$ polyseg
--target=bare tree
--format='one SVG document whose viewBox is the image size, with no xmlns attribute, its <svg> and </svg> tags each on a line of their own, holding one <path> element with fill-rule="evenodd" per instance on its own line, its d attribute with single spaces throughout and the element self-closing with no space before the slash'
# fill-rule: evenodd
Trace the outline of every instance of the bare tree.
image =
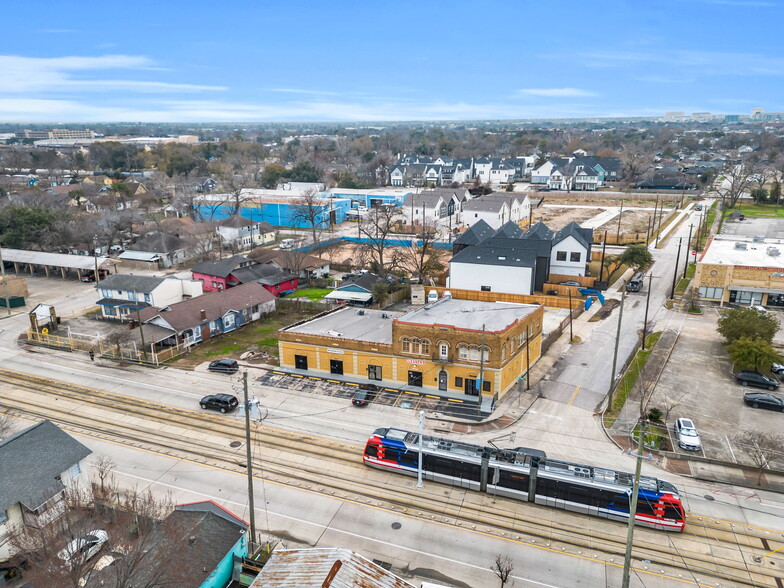
<svg viewBox="0 0 784 588">
<path fill-rule="evenodd" d="M 749 187 L 754 179 L 757 168 L 757 164 L 751 159 L 747 159 L 738 164 L 733 166 L 731 170 L 723 174 L 723 179 L 716 188 L 716 190 L 721 199 L 722 208 L 733 208 L 736 204 L 741 196 Z"/>
<path fill-rule="evenodd" d="M 678 395 L 674 394 L 670 395 L 666 393 L 657 398 L 662 407 L 662 414 L 664 422 L 668 422 L 670 414 L 676 407 L 680 405 L 688 392 L 684 392 Z"/>
<path fill-rule="evenodd" d="M 9 435 L 10 435 L 14 428 L 13 425 L 13 421 L 10 415 L 4 413 L 0 413 L 0 441 Z"/>
<path fill-rule="evenodd" d="M 308 227 L 311 232 L 313 244 L 319 244 L 318 231 L 329 227 L 329 218 L 324 218 L 325 212 L 328 216 L 329 205 L 328 200 L 319 196 L 319 192 L 314 189 L 310 189 L 303 192 L 302 196 L 297 200 L 295 205 L 292 210 L 291 217 L 292 225 Z"/>
<path fill-rule="evenodd" d="M 490 568 L 493 573 L 499 578 L 501 588 L 504 588 L 509 581 L 511 575 L 514 568 L 514 565 L 510 557 L 497 554 L 494 563 Z"/>
<path fill-rule="evenodd" d="M 769 468 L 771 460 L 780 460 L 784 459 L 784 436 L 777 433 L 770 433 L 758 430 L 747 429 L 738 434 L 735 438 L 736 441 L 749 456 L 758 469 L 758 474 L 757 485 L 761 484 L 762 475 L 765 468 Z"/>
<path fill-rule="evenodd" d="M 106 495 L 107 484 L 111 482 L 113 478 L 113 471 L 116 466 L 115 462 L 109 456 L 103 455 L 97 459 L 93 466 L 99 481 L 99 497 L 104 498 Z"/>
<path fill-rule="evenodd" d="M 375 267 L 375 271 L 382 277 L 386 276 L 388 272 L 399 264 L 399 254 L 398 250 L 390 248 L 389 243 L 394 225 L 395 213 L 392 209 L 373 208 L 359 224 L 359 233 L 367 239 L 367 243 L 363 244 L 363 248 L 367 251 Z"/>
<path fill-rule="evenodd" d="M 622 176 L 625 181 L 631 185 L 635 183 L 649 167 L 647 159 L 642 153 L 625 151 L 622 155 L 621 160 L 622 172 Z"/>
<path fill-rule="evenodd" d="M 401 249 L 401 263 L 410 270 L 411 274 L 420 278 L 421 283 L 425 283 L 425 279 L 441 272 L 445 269 L 444 261 L 445 250 L 435 246 L 438 235 L 435 222 L 422 223 L 422 230 L 418 235 L 414 235 L 409 246 Z"/>
</svg>

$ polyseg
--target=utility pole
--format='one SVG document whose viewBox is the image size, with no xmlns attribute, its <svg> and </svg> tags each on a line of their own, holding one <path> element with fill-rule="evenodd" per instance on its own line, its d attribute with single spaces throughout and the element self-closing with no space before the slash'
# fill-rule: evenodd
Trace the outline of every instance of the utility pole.
<svg viewBox="0 0 784 588">
<path fill-rule="evenodd" d="M 571 287 L 567 286 L 569 289 L 569 319 L 570 339 L 570 343 L 572 343 L 574 339 L 573 334 L 573 323 L 572 316 L 573 318 L 572 298 Z"/>
<path fill-rule="evenodd" d="M 674 293 L 678 272 L 678 265 L 682 242 L 682 238 L 679 238 L 678 243 L 678 248 L 676 256 L 672 285 L 670 297 L 671 300 L 674 299 Z"/>
<path fill-rule="evenodd" d="M 616 378 L 615 374 L 617 362 L 618 351 L 620 334 L 623 310 L 626 292 L 625 286 L 622 295 L 617 326 L 616 337 L 613 358 L 610 388 L 608 394 L 608 407 L 612 407 L 613 392 Z"/>
<path fill-rule="evenodd" d="M 616 245 L 620 245 L 620 237 L 621 219 L 623 211 L 623 199 L 621 199 L 620 209 L 618 217 L 618 225 L 616 235 Z"/>
<path fill-rule="evenodd" d="M 417 487 L 422 489 L 423 485 L 423 445 L 424 423 L 425 414 L 424 411 L 420 411 L 418 415 L 419 419 L 419 438 L 418 443 L 419 447 L 418 466 L 418 478 Z"/>
<path fill-rule="evenodd" d="M 651 220 L 652 216 L 650 214 L 649 216 L 646 229 L 646 239 L 645 241 L 646 247 L 649 243 L 649 236 L 651 228 Z"/>
<path fill-rule="evenodd" d="M 254 499 L 251 441 L 250 430 L 250 407 L 248 389 L 248 376 L 247 371 L 243 371 L 243 389 L 244 395 L 245 417 L 246 458 L 247 463 L 248 489 L 248 493 L 250 521 L 250 538 L 248 548 L 249 553 L 253 553 L 256 542 L 255 508 Z"/>
<path fill-rule="evenodd" d="M 604 235 L 602 249 L 602 253 L 600 265 L 600 271 L 599 282 L 603 281 L 603 276 L 605 256 L 606 246 L 607 234 L 607 230 L 605 230 Z"/>
<path fill-rule="evenodd" d="M 636 516 L 641 468 L 644 446 L 644 439 L 647 421 L 641 417 L 640 430 L 640 435 L 637 452 L 635 473 L 632 494 L 630 497 L 630 508 L 627 532 L 626 550 L 624 560 L 622 587 L 629 588 L 632 550 L 634 530 L 634 520 Z"/>
<path fill-rule="evenodd" d="M 8 288 L 8 284 L 4 266 L 4 262 L 2 256 L 2 248 L 0 245 L 0 274 L 2 277 L 4 294 L 5 304 L 7 310 L 7 314 L 10 316 L 11 313 L 10 308 L 10 300 Z"/>
<path fill-rule="evenodd" d="M 139 306 L 137 300 L 136 309 L 136 313 L 137 321 L 139 324 L 139 329 L 141 341 L 142 351 L 142 360 L 145 361 L 146 359 L 146 346 L 143 332 L 143 328 L 140 316 Z"/>
<path fill-rule="evenodd" d="M 691 239 L 692 235 L 693 223 L 690 223 L 689 228 L 689 235 L 687 243 L 686 263 L 684 267 L 683 276 L 684 280 L 686 278 L 687 270 L 689 266 L 689 262 L 691 247 Z"/>
<path fill-rule="evenodd" d="M 649 304 L 652 287 L 652 281 L 654 277 L 653 274 L 649 275 L 648 290 L 646 298 L 646 304 L 645 308 L 643 329 L 642 336 L 642 345 L 641 345 L 643 352 L 645 349 L 645 345 L 647 333 L 647 324 L 648 318 Z"/>
</svg>

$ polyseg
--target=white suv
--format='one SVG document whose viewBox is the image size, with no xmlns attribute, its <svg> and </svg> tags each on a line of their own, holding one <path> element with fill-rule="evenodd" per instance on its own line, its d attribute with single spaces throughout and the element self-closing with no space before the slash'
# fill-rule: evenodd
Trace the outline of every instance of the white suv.
<svg viewBox="0 0 784 588">
<path fill-rule="evenodd" d="M 690 419 L 684 418 L 678 418 L 675 425 L 675 430 L 679 445 L 683 450 L 697 451 L 701 449 L 701 445 L 700 436 L 693 423 Z"/>
</svg>

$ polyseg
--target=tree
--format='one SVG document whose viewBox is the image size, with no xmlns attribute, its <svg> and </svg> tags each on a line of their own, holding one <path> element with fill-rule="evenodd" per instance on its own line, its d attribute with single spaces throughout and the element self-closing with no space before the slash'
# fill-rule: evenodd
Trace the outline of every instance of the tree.
<svg viewBox="0 0 784 588">
<path fill-rule="evenodd" d="M 54 211 L 45 209 L 39 206 L 11 205 L 0 209 L 0 242 L 5 247 L 23 249 L 32 249 L 43 250 L 43 245 L 49 241 L 49 235 L 55 228 L 57 216 Z"/>
<path fill-rule="evenodd" d="M 418 277 L 424 284 L 427 277 L 431 277 L 444 271 L 445 267 L 444 261 L 445 250 L 434 246 L 439 235 L 434 222 L 424 222 L 421 231 L 418 235 L 412 235 L 411 245 L 400 249 L 401 265 L 410 270 L 412 276 Z"/>
<path fill-rule="evenodd" d="M 512 560 L 507 556 L 503 556 L 497 553 L 494 563 L 489 569 L 499 578 L 501 588 L 503 588 L 508 582 L 514 567 Z"/>
<path fill-rule="evenodd" d="M 13 423 L 12 418 L 8 414 L 0 413 L 0 441 L 6 437 L 10 434 L 13 429 Z"/>
<path fill-rule="evenodd" d="M 297 164 L 291 169 L 288 175 L 289 180 L 293 182 L 309 182 L 311 183 L 320 182 L 322 174 L 312 163 L 305 161 Z"/>
<path fill-rule="evenodd" d="M 745 337 L 740 337 L 732 342 L 728 347 L 728 351 L 736 368 L 752 368 L 758 371 L 761 366 L 769 366 L 773 363 L 782 361 L 780 357 L 767 341 Z"/>
<path fill-rule="evenodd" d="M 649 266 L 653 261 L 653 256 L 646 245 L 642 244 L 631 244 L 626 249 L 618 258 L 620 262 L 636 270 Z"/>
<path fill-rule="evenodd" d="M 279 164 L 272 164 L 265 167 L 261 175 L 261 184 L 264 188 L 273 189 L 286 177 L 288 170 L 283 166 Z"/>
<path fill-rule="evenodd" d="M 778 179 L 774 178 L 773 182 L 770 189 L 769 195 L 769 199 L 771 203 L 778 204 L 781 197 L 781 185 Z"/>
<path fill-rule="evenodd" d="M 770 344 L 779 327 L 778 319 L 770 313 L 762 313 L 752 308 L 726 309 L 717 321 L 717 331 L 725 338 L 725 344 L 731 344 L 741 338 L 764 341 Z"/>
<path fill-rule="evenodd" d="M 751 458 L 758 470 L 758 477 L 757 484 L 760 485 L 764 468 L 769 467 L 769 462 L 775 459 L 781 460 L 784 455 L 784 438 L 781 434 L 764 432 L 756 429 L 754 430 L 745 430 L 736 436 L 735 440 L 741 447 Z"/>
<path fill-rule="evenodd" d="M 716 187 L 716 191 L 721 198 L 722 208 L 733 208 L 736 204 L 743 193 L 749 188 L 754 178 L 757 167 L 756 163 L 752 159 L 747 159 L 734 166 L 729 172 L 725 172 L 723 178 Z"/>
<path fill-rule="evenodd" d="M 389 246 L 389 242 L 395 222 L 395 212 L 390 208 L 373 208 L 359 224 L 359 233 L 368 240 L 362 246 L 372 260 L 375 272 L 382 277 L 386 276 L 388 272 L 399 264 L 399 252 Z"/>
<path fill-rule="evenodd" d="M 383 307 L 389 294 L 389 284 L 385 281 L 378 281 L 373 284 L 371 290 L 373 299 L 379 306 L 381 308 Z"/>
<path fill-rule="evenodd" d="M 763 204 L 767 203 L 769 196 L 768 191 L 764 188 L 753 188 L 750 194 L 753 200 L 758 203 Z"/>
<path fill-rule="evenodd" d="M 310 228 L 313 244 L 318 244 L 318 230 L 325 228 L 325 224 L 329 223 L 329 217 L 325 218 L 325 214 L 329 215 L 328 211 L 329 207 L 328 200 L 320 196 L 318 191 L 314 189 L 310 189 L 303 192 L 302 196 L 297 199 L 296 204 L 292 209 L 290 217 L 293 226 L 304 226 Z"/>
<path fill-rule="evenodd" d="M 629 184 L 633 184 L 641 177 L 643 173 L 649 166 L 648 162 L 642 153 L 625 151 L 622 155 L 621 160 L 621 173 L 624 180 Z"/>
</svg>

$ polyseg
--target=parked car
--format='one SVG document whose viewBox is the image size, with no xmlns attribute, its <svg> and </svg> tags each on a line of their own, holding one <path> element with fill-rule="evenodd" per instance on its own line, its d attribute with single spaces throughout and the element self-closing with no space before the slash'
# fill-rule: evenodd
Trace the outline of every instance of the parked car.
<svg viewBox="0 0 784 588">
<path fill-rule="evenodd" d="M 779 388 L 779 382 L 776 380 L 752 370 L 740 370 L 735 376 L 737 381 L 743 386 L 751 386 L 773 390 Z"/>
<path fill-rule="evenodd" d="M 771 370 L 774 374 L 781 375 L 779 374 L 784 374 L 784 365 L 780 364 L 781 363 L 773 362 L 771 366 Z"/>
<path fill-rule="evenodd" d="M 784 412 L 784 400 L 778 397 L 767 393 L 751 392 L 744 395 L 744 403 L 754 408 L 760 408 L 777 411 Z"/>
<path fill-rule="evenodd" d="M 225 358 L 223 359 L 217 360 L 210 363 L 208 369 L 209 371 L 226 373 L 233 374 L 237 372 L 239 368 L 237 360 Z"/>
<path fill-rule="evenodd" d="M 695 211 L 702 211 L 703 206 L 701 204 L 697 204 L 695 207 Z"/>
<path fill-rule="evenodd" d="M 84 536 L 73 540 L 62 550 L 58 552 L 57 557 L 65 562 L 73 568 L 74 567 L 85 562 L 97 554 L 103 546 L 108 540 L 108 535 L 106 531 L 102 530 L 92 530 Z"/>
<path fill-rule="evenodd" d="M 578 287 L 582 285 L 579 282 L 575 281 L 562 281 L 564 282 L 559 282 L 559 285 L 573 286 Z"/>
<path fill-rule="evenodd" d="M 82 282 L 95 282 L 95 273 L 93 270 L 89 270 L 83 274 L 80 278 Z M 100 279 L 104 279 L 110 274 L 109 270 L 105 269 L 99 269 L 99 273 Z"/>
<path fill-rule="evenodd" d="M 284 250 L 293 248 L 295 246 L 295 242 L 294 239 L 287 238 L 282 240 L 279 245 L 279 248 Z"/>
<path fill-rule="evenodd" d="M 203 410 L 209 409 L 218 410 L 222 413 L 228 412 L 237 408 L 238 404 L 238 398 L 232 395 L 219 393 L 221 394 L 210 395 L 203 397 L 200 402 L 200 405 Z"/>
<path fill-rule="evenodd" d="M 759 305 L 755 305 L 750 307 L 751 308 L 762 314 L 764 314 L 768 313 L 768 310 L 763 306 Z"/>
<path fill-rule="evenodd" d="M 359 407 L 367 406 L 375 397 L 375 391 L 365 388 L 360 388 L 356 390 L 352 398 L 352 404 L 355 406 L 361 406 Z"/>
<path fill-rule="evenodd" d="M 691 420 L 687 418 L 677 418 L 675 425 L 675 430 L 679 446 L 685 450 L 701 450 L 701 443 L 699 433 Z"/>
</svg>

